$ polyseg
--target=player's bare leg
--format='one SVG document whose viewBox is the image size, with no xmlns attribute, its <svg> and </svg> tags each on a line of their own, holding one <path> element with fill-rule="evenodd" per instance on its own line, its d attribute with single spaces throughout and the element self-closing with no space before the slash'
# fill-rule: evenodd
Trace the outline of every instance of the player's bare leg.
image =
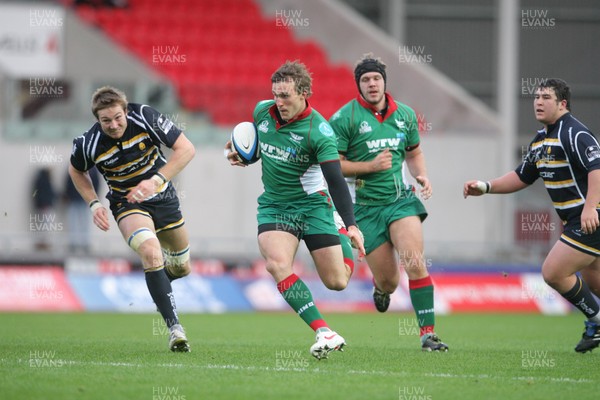
<svg viewBox="0 0 600 400">
<path fill-rule="evenodd" d="M 422 226 L 419 216 L 411 216 L 394 221 L 389 227 L 391 239 L 398 254 L 401 262 L 408 276 L 409 280 L 415 280 L 425 278 L 429 275 L 424 258 Z"/>
<path fill-rule="evenodd" d="M 338 291 L 346 288 L 352 273 L 351 269 L 344 262 L 341 245 L 335 245 L 311 251 L 311 255 L 315 263 L 316 268 L 320 278 L 324 285 L 329 289 Z"/>
<path fill-rule="evenodd" d="M 418 216 L 410 216 L 395 221 L 389 226 L 390 236 L 409 279 L 409 291 L 412 303 L 420 329 L 421 342 L 423 351 L 448 351 L 448 346 L 442 342 L 435 333 L 434 287 L 428 271 L 424 256 L 423 245 L 422 223 Z"/>
<path fill-rule="evenodd" d="M 259 248 L 262 255 L 266 262 L 266 269 L 272 275 L 276 282 L 280 282 L 294 272 L 292 267 L 299 243 L 299 240 L 293 235 L 289 233 L 281 231 L 267 231 L 259 234 L 258 239 Z"/>
<path fill-rule="evenodd" d="M 386 312 L 390 303 L 390 296 L 396 289 L 399 283 L 400 278 L 400 274 L 396 252 L 391 243 L 385 242 L 367 255 L 366 259 L 373 275 L 373 280 L 374 286 L 373 293 L 373 297 L 376 308 L 379 312 Z"/>
<path fill-rule="evenodd" d="M 119 228 L 128 245 L 137 252 L 141 259 L 148 289 L 170 332 L 169 347 L 172 351 L 185 352 L 190 351 L 187 338 L 183 329 L 180 324 L 176 309 L 175 302 L 170 282 L 164 270 L 164 262 L 160 243 L 155 233 L 154 223 L 150 217 L 139 214 L 132 214 L 119 221 Z"/>
<path fill-rule="evenodd" d="M 366 259 L 373 275 L 376 287 L 381 290 L 388 293 L 393 293 L 396 289 L 399 283 L 400 278 L 399 265 L 395 250 L 390 242 L 385 242 L 366 256 Z"/>
<path fill-rule="evenodd" d="M 558 240 L 548 254 L 542 266 L 542 274 L 547 284 L 560 293 L 564 293 L 571 289 L 576 281 L 575 273 L 584 269 L 595 261 L 595 257 L 574 249 Z"/>
<path fill-rule="evenodd" d="M 330 351 L 341 350 L 345 342 L 342 337 L 331 331 L 314 303 L 312 294 L 305 284 L 293 271 L 292 267 L 299 243 L 298 239 L 290 233 L 281 231 L 266 231 L 259 234 L 258 239 L 260 251 L 266 262 L 267 271 L 271 274 L 277 283 L 277 287 L 282 296 L 290 306 L 302 319 L 308 325 L 317 333 L 317 341 L 310 349 L 311 354 L 318 359 L 327 358 Z"/>
<path fill-rule="evenodd" d="M 181 226 L 174 229 L 160 231 L 156 234 L 161 244 L 164 260 L 165 271 L 171 281 L 186 276 L 191 272 L 190 259 L 189 236 L 185 226 Z"/>
<path fill-rule="evenodd" d="M 557 241 L 547 256 L 542 267 L 542 274 L 546 283 L 552 287 L 567 300 L 582 312 L 588 318 L 585 322 L 585 330 L 580 341 L 574 349 L 578 352 L 585 352 L 590 351 L 600 345 L 600 307 L 592 295 L 591 291 L 586 282 L 574 273 L 585 270 L 596 261 L 595 257 L 574 249 L 561 241 Z M 594 279 L 595 275 L 593 267 L 586 272 L 594 285 L 598 284 Z"/>
</svg>

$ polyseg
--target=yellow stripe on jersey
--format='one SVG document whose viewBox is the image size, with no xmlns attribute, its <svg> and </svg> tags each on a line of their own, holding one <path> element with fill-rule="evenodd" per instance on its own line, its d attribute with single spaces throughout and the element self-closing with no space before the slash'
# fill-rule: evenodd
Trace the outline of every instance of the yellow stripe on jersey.
<svg viewBox="0 0 600 400">
<path fill-rule="evenodd" d="M 133 172 L 127 175 L 121 176 L 106 177 L 107 181 L 123 182 L 135 177 L 142 175 L 149 171 L 154 165 L 154 163 L 158 157 L 158 152 L 157 152 L 147 165 L 143 169 L 136 171 Z"/>
<path fill-rule="evenodd" d="M 542 140 L 537 142 L 532 143 L 531 146 L 532 149 L 536 149 L 545 145 L 554 146 L 561 146 L 560 141 L 556 138 L 546 138 Z"/>
<path fill-rule="evenodd" d="M 130 189 L 126 189 L 114 187 L 115 186 L 110 186 L 110 188 L 111 190 L 126 194 L 127 193 L 131 190 Z"/>
<path fill-rule="evenodd" d="M 599 250 L 592 247 L 586 245 L 566 236 L 566 235 L 562 234 L 560 239 L 564 240 L 569 243 L 576 247 L 587 250 L 589 252 L 593 253 L 597 255 L 600 255 L 600 251 Z"/>
<path fill-rule="evenodd" d="M 585 203 L 586 202 L 582 199 L 578 198 L 578 199 L 571 200 L 563 202 L 553 202 L 554 207 L 560 209 L 571 208 Z"/>
<path fill-rule="evenodd" d="M 544 142 L 543 143 L 543 139 L 542 141 L 535 142 L 531 144 L 531 148 L 533 149 L 537 149 L 537 148 L 542 146 Z"/>
<path fill-rule="evenodd" d="M 569 165 L 566 161 L 562 160 L 557 160 L 559 161 L 553 160 L 541 159 L 537 161 L 536 160 L 536 165 L 539 169 L 540 166 L 544 166 L 550 168 L 555 168 L 564 167 Z"/>
<path fill-rule="evenodd" d="M 135 187 L 124 188 L 120 188 L 110 185 L 109 186 L 112 191 L 115 191 L 126 195 L 128 193 Z M 168 183 L 165 183 L 160 186 L 152 196 L 153 197 L 165 191 L 168 187 Z"/>
<path fill-rule="evenodd" d="M 541 147 L 545 145 L 548 146 L 560 146 L 560 140 L 559 140 L 555 138 L 546 138 L 539 141 L 540 142 L 531 143 L 531 148 L 535 149 L 539 147 Z"/>
<path fill-rule="evenodd" d="M 553 182 L 553 181 L 544 180 L 544 183 L 547 188 L 561 188 L 566 187 L 573 186 L 574 182 L 574 180 L 573 179 L 570 179 L 566 180 Z"/>
<path fill-rule="evenodd" d="M 129 148 L 138 143 L 150 137 L 147 132 L 142 132 L 142 133 L 126 141 L 122 142 L 122 148 L 124 149 Z"/>
<path fill-rule="evenodd" d="M 130 167 L 130 166 L 138 163 L 147 156 L 154 151 L 157 150 L 157 146 L 152 146 L 151 148 L 140 157 L 130 162 L 120 166 L 113 168 L 104 168 L 105 171 L 115 172 L 119 172 Z"/>
<path fill-rule="evenodd" d="M 150 137 L 147 132 L 144 132 L 126 141 L 122 142 L 122 149 L 133 147 L 132 146 Z M 99 163 L 108 159 L 117 153 L 120 149 L 116 146 L 113 146 L 105 152 L 99 155 L 94 161 L 95 163 Z"/>
<path fill-rule="evenodd" d="M 118 152 L 119 150 L 117 146 L 114 146 L 110 148 L 110 149 L 103 153 L 98 156 L 94 161 L 95 163 L 99 163 L 108 159 Z"/>
</svg>

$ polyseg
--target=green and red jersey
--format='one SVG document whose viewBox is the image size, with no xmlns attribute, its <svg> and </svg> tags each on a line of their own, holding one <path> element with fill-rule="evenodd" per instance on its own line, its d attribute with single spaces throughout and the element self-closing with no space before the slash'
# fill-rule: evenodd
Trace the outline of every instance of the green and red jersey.
<svg viewBox="0 0 600 400">
<path fill-rule="evenodd" d="M 254 110 L 253 117 L 257 130 L 261 147 L 262 178 L 264 192 L 259 198 L 259 204 L 264 200 L 270 202 L 287 202 L 302 199 L 309 195 L 326 189 L 325 181 L 319 163 L 330 161 L 339 160 L 335 135 L 333 130 L 327 120 L 323 117 L 307 103 L 306 109 L 298 116 L 284 124 L 278 117 L 274 100 L 265 100 L 258 103 Z"/>
<path fill-rule="evenodd" d="M 384 171 L 361 175 L 355 177 L 355 203 L 365 205 L 392 203 L 403 196 L 405 191 L 409 190 L 403 176 L 403 163 L 406 156 L 406 152 L 418 146 L 420 142 L 417 117 L 414 111 L 406 105 L 396 101 L 386 92 L 388 108 L 384 115 L 378 112 L 360 96 L 346 104 L 331 117 L 330 123 L 336 133 L 338 149 L 349 161 L 360 162 L 366 162 L 372 160 L 385 149 L 389 149 L 392 154 L 392 168 Z"/>
</svg>

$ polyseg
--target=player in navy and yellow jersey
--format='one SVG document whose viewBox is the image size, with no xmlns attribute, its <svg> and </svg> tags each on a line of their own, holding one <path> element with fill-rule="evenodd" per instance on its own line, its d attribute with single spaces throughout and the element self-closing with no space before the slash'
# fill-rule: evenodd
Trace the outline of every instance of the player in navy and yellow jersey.
<svg viewBox="0 0 600 400">
<path fill-rule="evenodd" d="M 427 216 L 426 210 L 412 187 L 405 182 L 403 167 L 405 161 L 410 173 L 421 187 L 420 192 L 424 199 L 430 198 L 432 189 L 427 173 L 424 155 L 421 148 L 416 115 L 411 108 L 395 100 L 386 91 L 386 64 L 367 53 L 357 63 L 354 71 L 358 94 L 357 98 L 346 104 L 329 119 L 337 136 L 342 170 L 355 191 L 355 212 L 357 221 L 365 235 L 366 260 L 373 274 L 373 300 L 378 311 L 385 312 L 390 305 L 390 294 L 394 292 L 399 284 L 400 274 L 397 258 L 398 254 L 408 278 L 410 296 L 420 329 L 421 348 L 426 351 L 448 351 L 448 346 L 435 334 L 434 287 L 423 256 L 422 222 Z"/>
<path fill-rule="evenodd" d="M 308 103 L 307 99 L 311 94 L 311 77 L 304 65 L 298 62 L 286 62 L 271 76 L 273 99 L 258 102 L 253 114 L 254 122 L 257 128 L 261 149 L 262 179 L 264 190 L 258 200 L 258 241 L 261 253 L 266 261 L 266 267 L 277 283 L 277 287 L 286 301 L 316 333 L 316 342 L 310 349 L 312 355 L 318 359 L 327 357 L 330 351 L 341 350 L 345 343 L 344 338 L 330 330 L 314 303 L 310 290 L 291 268 L 300 240 L 304 240 L 314 261 L 320 277 L 327 288 L 334 290 L 345 289 L 352 273 L 352 254 L 348 238 L 352 240 L 360 253 L 364 252 L 362 235 L 355 222 L 350 195 L 341 171 L 334 133 L 327 121 Z M 346 235 L 340 234 L 334 218 L 332 199 L 347 229 Z M 227 157 L 232 165 L 242 165 L 236 158 L 237 152 L 230 152 Z M 225 147 L 230 151 L 229 141 Z"/>
<path fill-rule="evenodd" d="M 176 191 L 170 180 L 180 172 L 194 156 L 195 150 L 193 145 L 171 120 L 148 105 L 128 103 L 124 93 L 112 87 L 102 87 L 92 95 L 92 111 L 97 121 L 86 133 L 74 139 L 69 173 L 77 190 L 91 208 L 94 224 L 106 232 L 110 227 L 107 209 L 100 203 L 87 171 L 95 166 L 103 176 L 109 188 L 107 196 L 112 213 L 120 231 L 130 247 L 141 257 L 148 289 L 170 332 L 169 346 L 172 351 L 187 352 L 189 348 L 187 338 L 178 318 L 170 281 L 190 274 L 189 240 Z M 162 153 L 161 146 L 165 146 L 173 150 L 168 161 Z"/>
<path fill-rule="evenodd" d="M 561 79 L 548 79 L 537 88 L 533 102 L 535 117 L 544 127 L 537 134 L 529 146 L 527 155 L 517 169 L 488 182 L 469 181 L 464 184 L 464 196 L 477 196 L 487 193 L 512 193 L 528 187 L 541 177 L 558 215 L 563 223 L 563 232 L 547 256 L 542 266 L 542 275 L 547 283 L 582 312 L 587 318 L 582 338 L 575 348 L 576 352 L 587 352 L 600 345 L 600 308 L 591 291 L 600 297 L 600 222 L 599 218 L 600 200 L 600 146 L 591 131 L 570 113 L 570 87 Z"/>
</svg>

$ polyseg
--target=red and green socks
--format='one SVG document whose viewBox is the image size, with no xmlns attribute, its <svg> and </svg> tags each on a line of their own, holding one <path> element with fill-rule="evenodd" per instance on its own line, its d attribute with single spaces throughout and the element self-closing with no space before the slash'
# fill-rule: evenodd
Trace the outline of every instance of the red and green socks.
<svg viewBox="0 0 600 400">
<path fill-rule="evenodd" d="M 306 323 L 315 331 L 321 328 L 328 328 L 328 327 L 319 311 L 314 303 L 312 295 L 309 289 L 303 281 L 295 274 L 292 274 L 277 284 L 277 287 L 282 296 L 291 307 L 302 319 Z"/>
<path fill-rule="evenodd" d="M 414 280 L 409 280 L 409 291 L 411 300 L 417 319 L 420 329 L 420 336 L 422 337 L 427 334 L 433 334 L 434 332 L 435 319 L 434 306 L 434 290 L 433 283 L 430 276 Z"/>
<path fill-rule="evenodd" d="M 349 265 L 348 266 L 353 274 L 354 270 L 354 261 L 353 257 L 354 257 L 352 249 L 352 244 L 350 239 L 347 235 L 347 231 L 345 227 L 338 230 L 340 239 L 343 255 L 345 265 Z"/>
</svg>

